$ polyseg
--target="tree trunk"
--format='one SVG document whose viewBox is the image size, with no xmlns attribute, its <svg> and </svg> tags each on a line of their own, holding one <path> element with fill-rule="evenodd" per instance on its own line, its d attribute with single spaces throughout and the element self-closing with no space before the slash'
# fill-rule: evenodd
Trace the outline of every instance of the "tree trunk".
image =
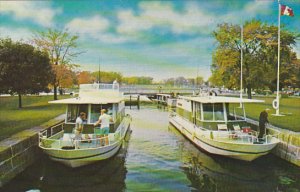
<svg viewBox="0 0 300 192">
<path fill-rule="evenodd" d="M 57 97 L 57 85 L 54 84 L 54 100 L 55 100 L 59 99 Z"/>
<path fill-rule="evenodd" d="M 19 103 L 19 109 L 23 108 L 22 107 L 22 100 L 21 95 L 22 94 L 18 93 Z"/>
<path fill-rule="evenodd" d="M 249 83 L 247 86 L 247 91 L 248 99 L 252 99 L 251 90 L 251 85 Z"/>
</svg>

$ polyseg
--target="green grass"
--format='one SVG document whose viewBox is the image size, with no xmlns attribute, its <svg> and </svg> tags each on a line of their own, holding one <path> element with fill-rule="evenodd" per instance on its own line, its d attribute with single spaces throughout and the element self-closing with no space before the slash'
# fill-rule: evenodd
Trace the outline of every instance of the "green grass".
<svg viewBox="0 0 300 192">
<path fill-rule="evenodd" d="M 65 112 L 65 106 L 61 105 L 52 104 L 48 104 L 48 101 L 53 100 L 53 96 L 22 96 L 23 108 L 18 110 L 18 97 L 16 96 L 11 97 L 0 97 L 0 140 L 8 137 L 23 130 L 37 126 L 42 124 L 48 121 Z M 66 97 L 68 96 L 63 96 L 58 99 L 62 99 L 62 97 Z"/>
<path fill-rule="evenodd" d="M 300 132 L 300 98 L 291 98 L 293 97 L 286 98 L 282 98 L 280 101 L 280 113 L 283 113 L 287 115 L 280 117 L 271 115 L 276 113 L 275 109 L 273 109 L 272 105 L 272 101 L 276 98 L 272 97 L 255 97 L 254 99 L 266 100 L 265 101 L 265 103 L 257 104 L 248 104 L 244 107 L 246 107 L 246 111 L 247 117 L 257 120 L 259 119 L 260 112 L 264 110 L 266 108 L 270 108 L 271 110 L 268 117 L 270 124 L 281 128 L 286 129 L 297 132 Z"/>
</svg>

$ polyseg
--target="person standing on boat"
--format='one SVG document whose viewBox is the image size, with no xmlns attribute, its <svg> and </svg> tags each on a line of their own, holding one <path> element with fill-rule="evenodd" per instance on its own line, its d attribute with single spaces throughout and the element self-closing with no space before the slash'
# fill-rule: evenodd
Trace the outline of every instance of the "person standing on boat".
<svg viewBox="0 0 300 192">
<path fill-rule="evenodd" d="M 86 118 L 86 114 L 83 112 L 82 111 L 78 117 L 77 116 L 75 127 L 75 139 L 74 137 L 75 143 L 75 148 L 79 148 L 79 142 L 82 138 L 82 134 L 84 121 Z"/>
<path fill-rule="evenodd" d="M 113 122 L 112 117 L 106 113 L 106 109 L 102 109 L 100 112 L 101 114 L 98 121 L 95 124 L 94 122 L 94 126 L 96 126 L 101 123 L 100 130 L 95 129 L 95 134 L 98 135 L 99 133 L 100 137 L 100 138 L 105 137 L 105 145 L 108 145 L 109 144 L 108 140 L 109 128 L 110 122 Z M 101 139 L 100 142 L 102 142 Z"/>
<path fill-rule="evenodd" d="M 259 122 L 259 134 L 258 138 L 263 138 L 263 135 L 266 134 L 266 123 L 269 123 L 268 118 L 268 114 L 270 110 L 271 109 L 266 108 L 265 110 L 260 113 Z"/>
</svg>

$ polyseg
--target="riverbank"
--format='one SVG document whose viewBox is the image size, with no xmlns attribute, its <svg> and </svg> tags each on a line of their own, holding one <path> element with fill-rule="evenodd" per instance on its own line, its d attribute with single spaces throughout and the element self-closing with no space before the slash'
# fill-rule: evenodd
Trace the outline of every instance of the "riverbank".
<svg viewBox="0 0 300 192">
<path fill-rule="evenodd" d="M 65 115 L 61 115 L 47 122 L 45 122 L 41 125 L 24 130 L 11 136 L 10 137 L 0 141 L 0 188 L 2 187 L 11 180 L 22 172 L 29 166 L 37 160 L 40 156 L 41 152 L 38 148 L 39 136 L 38 138 L 40 132 L 46 130 L 50 129 L 50 128 L 59 124 L 64 121 Z"/>
<path fill-rule="evenodd" d="M 18 110 L 18 97 L 9 96 L 7 97 L 0 97 L 0 141 L 14 134 L 33 127 L 38 126 L 52 119 L 65 112 L 65 106 L 59 105 L 51 105 L 47 102 L 53 100 L 53 96 L 22 96 L 23 108 Z M 59 96 L 59 99 L 70 97 L 71 96 Z"/>
</svg>

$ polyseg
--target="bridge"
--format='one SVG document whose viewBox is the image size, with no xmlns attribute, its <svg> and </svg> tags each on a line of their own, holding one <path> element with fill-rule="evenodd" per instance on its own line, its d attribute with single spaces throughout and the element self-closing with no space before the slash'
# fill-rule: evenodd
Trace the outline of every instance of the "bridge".
<svg viewBox="0 0 300 192">
<path fill-rule="evenodd" d="M 194 90 L 199 90 L 199 88 L 193 87 L 164 87 L 160 85 L 123 85 L 121 86 L 120 87 L 120 91 L 124 93 L 126 95 L 133 95 L 135 94 L 146 95 L 150 96 L 155 95 L 159 93 L 168 94 L 174 93 L 181 94 L 194 94 L 192 93 L 196 91 Z"/>
</svg>

